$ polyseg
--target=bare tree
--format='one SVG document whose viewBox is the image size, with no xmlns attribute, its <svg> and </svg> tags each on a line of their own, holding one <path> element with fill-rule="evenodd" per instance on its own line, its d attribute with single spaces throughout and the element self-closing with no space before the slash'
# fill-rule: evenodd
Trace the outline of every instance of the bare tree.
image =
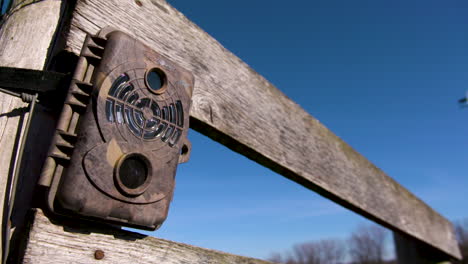
<svg viewBox="0 0 468 264">
<path fill-rule="evenodd" d="M 291 256 L 286 256 L 280 253 L 273 253 L 267 260 L 271 262 L 277 263 L 290 264 L 297 264 Z"/>
<path fill-rule="evenodd" d="M 468 219 L 464 219 L 466 220 L 458 222 L 455 225 L 455 231 L 457 239 L 462 256 L 463 260 L 456 263 L 463 264 L 468 264 Z"/>
<path fill-rule="evenodd" d="M 290 256 L 285 257 L 280 254 L 273 254 L 269 260 L 273 262 L 289 264 L 339 264 L 344 259 L 346 252 L 344 243 L 342 241 L 333 239 L 327 239 L 313 242 L 309 242 L 295 245 L 292 250 Z"/>
<path fill-rule="evenodd" d="M 267 260 L 271 262 L 278 263 L 285 263 L 285 260 L 282 254 L 275 252 L 276 253 L 272 253 L 270 257 Z"/>
<path fill-rule="evenodd" d="M 373 226 L 360 226 L 356 231 L 352 233 L 351 237 L 349 240 L 349 250 L 350 256 L 353 262 L 357 264 L 380 264 L 384 263 L 385 243 L 387 233 L 385 229 L 381 227 L 372 225 Z"/>
<path fill-rule="evenodd" d="M 333 240 L 329 239 L 331 240 L 323 240 L 319 247 L 321 252 L 320 257 L 321 261 L 320 264 L 329 264 L 327 263 L 334 264 L 341 263 L 345 257 L 346 255 L 346 249 L 345 244 L 343 241 L 339 240 Z"/>
</svg>

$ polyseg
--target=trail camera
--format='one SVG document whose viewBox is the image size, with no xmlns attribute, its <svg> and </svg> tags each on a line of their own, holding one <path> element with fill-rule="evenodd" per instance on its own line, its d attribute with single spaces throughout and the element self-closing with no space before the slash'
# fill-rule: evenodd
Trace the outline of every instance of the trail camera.
<svg viewBox="0 0 468 264">
<path fill-rule="evenodd" d="M 88 36 L 85 41 L 61 115 L 53 142 L 40 179 L 40 184 L 48 187 L 47 205 L 54 213 L 80 216 L 123 225 L 152 230 L 157 229 L 167 217 L 169 205 L 173 195 L 176 170 L 178 163 L 187 161 L 190 144 L 186 138 L 189 126 L 189 115 L 194 79 L 190 73 L 138 41 L 121 32 L 107 29 L 95 36 Z"/>
</svg>

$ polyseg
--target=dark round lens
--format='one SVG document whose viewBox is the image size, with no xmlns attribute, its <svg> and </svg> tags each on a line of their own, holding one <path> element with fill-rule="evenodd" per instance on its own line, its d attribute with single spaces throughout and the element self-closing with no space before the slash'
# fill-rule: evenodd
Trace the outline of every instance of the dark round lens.
<svg viewBox="0 0 468 264">
<path fill-rule="evenodd" d="M 152 69 L 147 73 L 146 80 L 150 90 L 157 92 L 160 92 L 162 88 L 164 85 L 165 80 L 165 76 L 163 72 L 161 70 L 157 69 Z"/>
<path fill-rule="evenodd" d="M 125 159 L 122 163 L 119 169 L 119 177 L 121 182 L 124 186 L 128 188 L 133 189 L 140 187 L 146 180 L 148 176 L 148 168 L 146 164 L 142 159 L 137 156 L 132 156 Z"/>
</svg>

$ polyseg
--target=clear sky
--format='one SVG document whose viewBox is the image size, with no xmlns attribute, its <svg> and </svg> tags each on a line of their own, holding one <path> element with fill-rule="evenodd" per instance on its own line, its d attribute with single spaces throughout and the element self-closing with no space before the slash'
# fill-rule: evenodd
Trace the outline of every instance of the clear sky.
<svg viewBox="0 0 468 264">
<path fill-rule="evenodd" d="M 468 108 L 462 110 L 456 102 L 468 89 L 468 1 L 456 0 L 392 0 L 293 0 L 289 1 L 267 0 L 243 0 L 231 1 L 209 0 L 167 0 L 174 6 L 275 85 L 288 96 L 388 174 L 450 220 L 457 220 L 468 217 L 467 199 L 468 195 Z M 168 218 L 160 230 L 148 234 L 167 239 L 252 257 L 267 258 L 271 252 L 288 250 L 295 243 L 325 238 L 345 238 L 365 219 L 335 204 L 193 131 L 189 132 L 193 147 L 190 163 L 179 166 L 176 190 Z"/>
<path fill-rule="evenodd" d="M 243 0 L 231 1 L 207 0 L 169 0 L 169 2 L 275 85 L 288 96 L 379 167 L 450 220 L 457 220 L 468 216 L 467 198 L 468 194 L 468 109 L 461 109 L 456 102 L 468 88 L 468 1 L 388 1 L 334 0 L 312 1 Z M 168 218 L 162 228 L 151 235 L 168 239 L 253 257 L 266 258 L 273 251 L 284 251 L 296 243 L 329 237 L 346 238 L 358 224 L 367 220 L 335 204 L 191 130 L 190 135 L 193 147 L 190 163 L 179 166 L 176 191 Z"/>
</svg>

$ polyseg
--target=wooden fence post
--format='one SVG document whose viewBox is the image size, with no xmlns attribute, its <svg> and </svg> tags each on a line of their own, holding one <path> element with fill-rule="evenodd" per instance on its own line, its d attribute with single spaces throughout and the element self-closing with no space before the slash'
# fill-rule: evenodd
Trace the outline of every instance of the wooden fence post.
<svg viewBox="0 0 468 264">
<path fill-rule="evenodd" d="M 442 254 L 430 246 L 398 233 L 394 232 L 393 234 L 395 243 L 395 250 L 397 262 L 399 264 L 451 264 L 449 255 Z"/>
<path fill-rule="evenodd" d="M 0 34 L 0 66 L 24 68 L 41 70 L 45 67 L 54 43 L 55 35 L 58 29 L 63 8 L 63 1 L 53 0 L 40 1 L 26 0 L 12 0 L 12 8 L 9 14 L 1 21 Z M 51 136 L 55 126 L 54 113 L 47 112 L 39 105 L 33 118 L 29 137 L 22 160 L 23 168 L 18 187 L 18 193 L 16 201 L 19 210 L 13 211 L 12 231 L 21 229 L 23 220 L 30 205 L 31 197 L 46 154 Z M 20 99 L 0 92 L 0 196 L 1 200 L 0 219 L 6 219 L 8 204 L 5 204 L 11 194 L 6 187 L 10 185 L 9 178 L 13 172 L 13 165 L 19 142 L 24 135 L 21 130 L 28 115 L 27 104 Z M 0 244 L 4 242 L 1 235 Z M 5 221 L 1 227 L 5 227 Z"/>
</svg>

